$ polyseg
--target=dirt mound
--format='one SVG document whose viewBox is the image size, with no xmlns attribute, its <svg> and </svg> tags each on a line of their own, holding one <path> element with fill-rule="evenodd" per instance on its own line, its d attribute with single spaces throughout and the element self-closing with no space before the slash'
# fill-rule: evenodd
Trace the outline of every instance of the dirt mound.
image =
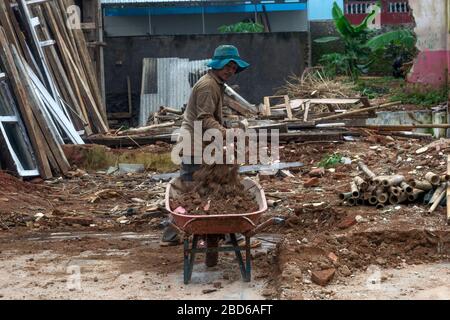
<svg viewBox="0 0 450 320">
<path fill-rule="evenodd" d="M 20 192 L 27 193 L 35 191 L 37 188 L 37 186 L 31 183 L 25 182 L 3 171 L 0 171 L 0 194 L 10 192 Z"/>
</svg>

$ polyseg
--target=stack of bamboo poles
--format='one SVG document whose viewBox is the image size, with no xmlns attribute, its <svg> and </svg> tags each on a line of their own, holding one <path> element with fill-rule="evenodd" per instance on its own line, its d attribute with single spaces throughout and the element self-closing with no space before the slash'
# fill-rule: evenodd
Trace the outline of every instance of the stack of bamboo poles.
<svg viewBox="0 0 450 320">
<path fill-rule="evenodd" d="M 428 214 L 434 211 L 445 196 L 447 192 L 448 181 L 450 181 L 450 174 L 438 175 L 429 171 L 422 180 L 411 179 L 407 180 L 401 175 L 378 176 L 369 169 L 362 161 L 357 164 L 361 170 L 367 177 L 366 180 L 357 175 L 350 184 L 351 191 L 339 194 L 340 199 L 350 206 L 361 205 L 373 205 L 380 209 L 389 204 L 394 205 L 410 202 L 411 203 L 422 200 L 426 193 L 432 192 L 433 194 L 428 203 L 432 206 L 428 209 Z"/>
<path fill-rule="evenodd" d="M 94 133 L 106 133 L 108 130 L 105 105 L 102 99 L 100 89 L 82 30 L 76 23 L 71 24 L 75 17 L 68 15 L 68 7 L 74 5 L 73 0 L 28 1 L 23 0 L 0 0 L 0 24 L 6 37 L 6 42 L 1 45 L 14 46 L 18 53 L 40 78 L 52 94 L 53 98 L 58 99 L 65 108 L 77 130 L 84 130 L 87 135 Z M 38 47 L 42 44 L 42 55 Z M 55 90 L 50 90 L 52 86 Z"/>
<path fill-rule="evenodd" d="M 73 0 L 24 1 L 0 0 L 0 70 L 6 73 L 7 81 L 16 103 L 33 149 L 41 178 L 48 179 L 55 175 L 66 174 L 70 167 L 60 145 L 69 139 L 74 143 L 84 143 L 78 135 L 81 131 L 88 135 L 95 133 L 106 133 L 108 129 L 105 108 L 83 33 L 80 28 L 70 28 L 67 8 L 73 4 Z M 45 105 L 53 106 L 51 115 L 44 109 Z"/>
</svg>

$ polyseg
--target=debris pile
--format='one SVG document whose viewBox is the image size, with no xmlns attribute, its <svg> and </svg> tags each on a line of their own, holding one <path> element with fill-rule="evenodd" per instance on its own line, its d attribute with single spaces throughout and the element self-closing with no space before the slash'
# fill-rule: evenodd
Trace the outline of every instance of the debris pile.
<svg viewBox="0 0 450 320">
<path fill-rule="evenodd" d="M 407 179 L 402 175 L 377 175 L 368 168 L 361 160 L 358 164 L 359 169 L 368 177 L 364 179 L 359 176 L 354 177 L 350 184 L 351 191 L 338 194 L 339 198 L 345 203 L 350 206 L 361 205 L 373 205 L 380 209 L 387 205 L 397 205 L 403 203 L 412 203 L 422 201 L 431 205 L 427 213 L 432 213 L 445 197 L 447 190 L 448 181 L 450 181 L 450 174 L 438 175 L 432 172 L 427 172 L 423 179 Z"/>
<path fill-rule="evenodd" d="M 0 120 L 4 140 L 15 143 L 5 143 L 8 147 L 8 154 L 3 161 L 6 167 L 16 170 L 22 176 L 40 176 L 46 180 L 55 175 L 66 174 L 70 167 L 61 148 L 64 143 L 84 144 L 79 134 L 106 133 L 108 130 L 105 107 L 100 91 L 93 64 L 89 54 L 87 44 L 81 28 L 72 28 L 66 22 L 70 20 L 68 7 L 74 5 L 72 0 L 29 1 L 21 0 L 0 0 L 0 109 L 2 116 Z M 13 128 L 7 123 L 14 123 Z"/>
</svg>

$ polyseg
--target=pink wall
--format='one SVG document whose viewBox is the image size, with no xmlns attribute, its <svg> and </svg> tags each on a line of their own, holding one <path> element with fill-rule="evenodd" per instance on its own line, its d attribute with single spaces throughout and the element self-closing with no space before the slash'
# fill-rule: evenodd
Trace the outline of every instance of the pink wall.
<svg viewBox="0 0 450 320">
<path fill-rule="evenodd" d="M 408 82 L 419 83 L 424 83 L 433 85 L 438 86 L 445 84 L 447 78 L 445 73 L 449 74 L 448 69 L 448 64 L 450 60 L 450 51 L 446 50 L 439 50 L 435 51 L 423 51 L 419 53 L 415 61 L 413 69 L 408 78 Z"/>
</svg>

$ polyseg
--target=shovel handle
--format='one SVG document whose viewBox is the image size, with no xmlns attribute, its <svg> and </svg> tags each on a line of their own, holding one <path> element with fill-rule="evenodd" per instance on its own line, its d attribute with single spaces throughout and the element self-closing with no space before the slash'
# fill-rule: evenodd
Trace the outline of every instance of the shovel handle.
<svg viewBox="0 0 450 320">
<path fill-rule="evenodd" d="M 273 217 L 258 225 L 253 229 L 245 234 L 246 237 L 251 237 L 257 234 L 262 231 L 266 228 L 273 225 L 277 224 L 278 225 L 283 224 L 285 221 L 285 219 L 281 217 Z"/>
</svg>

